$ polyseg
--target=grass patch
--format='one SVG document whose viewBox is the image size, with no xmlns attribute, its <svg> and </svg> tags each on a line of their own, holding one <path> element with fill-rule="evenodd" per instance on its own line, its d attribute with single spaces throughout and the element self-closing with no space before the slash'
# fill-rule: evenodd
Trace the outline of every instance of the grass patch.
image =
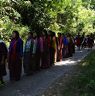
<svg viewBox="0 0 95 96">
<path fill-rule="evenodd" d="M 64 88 L 64 90 L 62 92 L 63 96 L 95 96 L 95 51 L 93 51 L 80 63 L 79 68 L 81 69 L 79 73 L 80 74 L 78 74 L 72 78 L 70 82 L 67 84 L 66 88 Z"/>
</svg>

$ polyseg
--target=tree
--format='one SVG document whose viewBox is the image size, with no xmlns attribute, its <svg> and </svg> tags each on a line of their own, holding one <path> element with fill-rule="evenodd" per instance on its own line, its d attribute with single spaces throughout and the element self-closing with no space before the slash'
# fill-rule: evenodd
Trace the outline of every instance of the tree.
<svg viewBox="0 0 95 96">
<path fill-rule="evenodd" d="M 3 37 L 5 38 L 5 36 L 9 37 L 10 33 L 11 35 L 12 30 L 16 29 L 20 31 L 21 36 L 26 36 L 22 34 L 26 34 L 29 31 L 40 32 L 44 30 L 44 29 L 51 30 L 55 32 L 62 32 L 66 33 L 67 32 L 71 32 L 71 34 L 76 34 L 80 31 L 82 33 L 86 32 L 84 33 L 88 34 L 95 31 L 95 9 L 94 11 L 95 5 L 95 1 L 93 0 L 0 0 L 0 31 Z M 9 35 L 6 35 L 7 34 Z"/>
</svg>

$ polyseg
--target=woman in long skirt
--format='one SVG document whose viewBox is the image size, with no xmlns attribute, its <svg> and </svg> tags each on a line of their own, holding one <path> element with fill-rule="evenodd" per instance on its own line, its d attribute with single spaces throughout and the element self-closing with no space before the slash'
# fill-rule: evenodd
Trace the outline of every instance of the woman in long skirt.
<svg viewBox="0 0 95 96">
<path fill-rule="evenodd" d="M 64 35 L 63 38 L 63 58 L 67 58 L 68 56 L 68 40 L 66 35 Z"/>
<path fill-rule="evenodd" d="M 43 47 L 44 49 L 42 59 L 42 63 L 41 68 L 46 69 L 44 68 L 49 68 L 50 66 L 50 61 L 48 60 L 50 60 L 49 56 L 50 58 L 49 54 L 50 56 L 49 52 L 48 39 L 48 35 L 46 31 L 45 32 L 44 34 L 43 32 Z"/>
<path fill-rule="evenodd" d="M 51 35 L 51 40 L 50 53 L 50 64 L 51 66 L 55 64 L 54 63 L 56 62 L 56 52 L 57 48 L 56 37 L 54 32 L 52 32 Z"/>
<path fill-rule="evenodd" d="M 58 33 L 58 44 L 57 48 L 58 46 L 57 50 L 58 48 L 57 53 L 57 59 L 58 61 L 62 61 L 62 50 L 63 46 L 61 33 Z"/>
<path fill-rule="evenodd" d="M 10 76 L 10 80 L 12 81 L 16 81 L 20 80 L 22 68 L 22 63 L 23 49 L 23 42 L 21 38 L 20 39 L 18 31 L 13 31 L 12 36 L 12 38 L 9 49 L 9 58 L 8 63 Z"/>
<path fill-rule="evenodd" d="M 68 38 L 67 36 L 68 40 L 68 57 L 72 57 L 73 53 L 73 41 L 71 35 L 72 34 L 68 34 Z"/>
<path fill-rule="evenodd" d="M 79 34 L 78 34 L 75 39 L 76 47 L 77 45 L 78 50 L 80 50 L 81 42 L 81 38 Z"/>
<path fill-rule="evenodd" d="M 92 49 L 94 42 L 94 40 L 92 36 L 90 35 L 89 34 L 87 40 L 88 48 L 91 48 Z"/>
<path fill-rule="evenodd" d="M 3 78 L 3 76 L 7 75 L 6 74 L 6 65 L 7 53 L 7 49 L 5 44 L 1 39 L 0 41 L 0 85 L 4 83 Z"/>
<path fill-rule="evenodd" d="M 33 46 L 34 46 L 33 33 L 31 32 L 28 33 L 28 38 L 25 45 L 24 52 L 23 64 L 24 66 L 24 71 L 26 75 L 31 75 L 33 73 L 34 69 L 33 56 Z"/>
<path fill-rule="evenodd" d="M 44 51 L 43 44 L 43 38 L 40 32 L 39 34 L 38 32 L 37 37 L 37 41 L 36 54 L 36 70 L 39 71 L 41 67 L 42 63 L 43 51 Z"/>
</svg>

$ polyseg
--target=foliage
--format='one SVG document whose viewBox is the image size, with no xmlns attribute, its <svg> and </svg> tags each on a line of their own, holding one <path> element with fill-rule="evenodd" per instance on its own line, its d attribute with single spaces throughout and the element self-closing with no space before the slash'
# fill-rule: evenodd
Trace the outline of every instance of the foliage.
<svg viewBox="0 0 95 96">
<path fill-rule="evenodd" d="M 51 30 L 55 32 L 69 32 L 77 34 L 79 32 L 83 33 L 84 32 L 87 34 L 91 33 L 95 31 L 95 1 L 93 0 L 0 0 L 0 22 L 3 22 L 1 23 L 0 24 L 0 32 L 2 33 L 1 35 L 5 38 L 6 38 L 5 34 L 7 33 L 8 35 L 6 36 L 9 36 L 11 34 L 12 30 L 17 28 L 17 31 L 19 28 L 19 30 L 21 34 L 28 32 L 29 30 L 37 32 L 41 32 L 44 29 Z M 21 29 L 25 29 L 22 31 L 20 31 Z M 4 27 L 3 25 L 4 23 Z"/>
</svg>

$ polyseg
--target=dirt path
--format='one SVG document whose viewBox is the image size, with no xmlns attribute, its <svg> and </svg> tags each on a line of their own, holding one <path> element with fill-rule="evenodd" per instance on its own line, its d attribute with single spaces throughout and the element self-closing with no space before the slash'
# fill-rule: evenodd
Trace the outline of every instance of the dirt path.
<svg viewBox="0 0 95 96">
<path fill-rule="evenodd" d="M 0 90 L 0 96 L 42 96 L 43 93 L 57 80 L 63 76 L 64 78 L 64 79 L 68 77 L 70 73 L 71 74 L 72 74 L 76 71 L 73 71 L 76 69 L 76 65 L 90 52 L 86 49 L 80 51 L 76 51 L 75 55 L 71 58 L 66 59 L 61 62 L 56 63 L 54 67 L 50 68 L 51 69 L 44 70 L 32 76 L 28 77 L 23 76 L 21 81 L 17 82 L 16 82 L 12 84 L 9 81 L 8 84 L 5 85 L 7 86 L 1 89 Z M 62 96 L 60 95 L 54 95 L 55 96 Z M 49 95 L 45 95 L 45 96 L 49 96 Z M 52 95 L 50 95 L 50 96 L 54 96 Z"/>
<path fill-rule="evenodd" d="M 55 82 L 52 83 L 47 89 L 48 90 L 44 90 L 46 91 L 42 93 L 37 96 L 63 96 L 64 87 L 65 88 L 67 88 L 70 81 L 72 81 L 73 76 L 77 76 L 80 72 L 78 65 L 74 65 L 74 66 L 71 70 L 67 72 L 57 79 L 56 78 Z M 76 94 L 76 96 L 77 96 L 77 95 Z"/>
</svg>

